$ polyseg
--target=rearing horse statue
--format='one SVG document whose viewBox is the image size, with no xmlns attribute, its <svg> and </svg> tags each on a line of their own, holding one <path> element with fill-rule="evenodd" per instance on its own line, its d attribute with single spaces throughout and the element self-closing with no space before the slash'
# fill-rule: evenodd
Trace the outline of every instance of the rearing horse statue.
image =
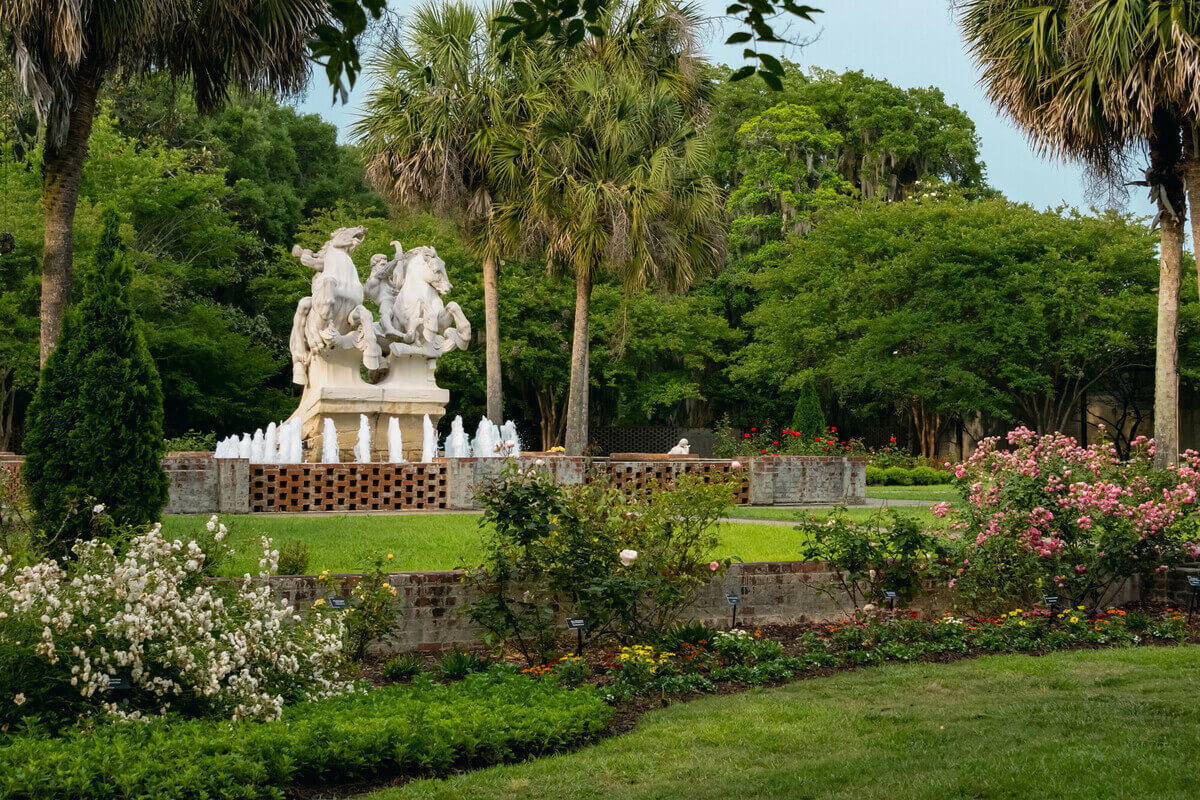
<svg viewBox="0 0 1200 800">
<path fill-rule="evenodd" d="M 445 303 L 442 298 L 452 287 L 445 269 L 445 263 L 432 247 L 420 246 L 401 253 L 399 242 L 393 242 L 397 254 L 391 261 L 378 263 L 378 274 L 374 269 L 368 287 L 381 310 L 381 320 L 377 330 L 381 342 L 394 355 L 420 355 L 434 359 L 455 349 L 466 349 L 472 334 L 471 325 L 456 302 Z"/>
<path fill-rule="evenodd" d="M 314 354 L 322 350 L 357 349 L 362 352 L 363 364 L 370 375 L 377 376 L 383 369 L 382 351 L 373 327 L 373 315 L 363 304 L 364 289 L 350 255 L 365 239 L 366 227 L 338 228 L 317 253 L 294 246 L 291 253 L 305 265 L 317 271 L 312 280 L 312 296 L 303 298 L 298 305 L 290 338 L 294 382 L 303 386 L 308 386 L 308 368 Z"/>
</svg>

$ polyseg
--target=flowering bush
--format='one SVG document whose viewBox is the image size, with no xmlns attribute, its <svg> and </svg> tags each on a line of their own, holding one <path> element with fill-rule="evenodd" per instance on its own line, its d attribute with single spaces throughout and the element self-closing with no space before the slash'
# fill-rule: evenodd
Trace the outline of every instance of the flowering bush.
<svg viewBox="0 0 1200 800">
<path fill-rule="evenodd" d="M 350 605 L 344 616 L 345 653 L 351 661 L 360 662 L 364 658 L 371 643 L 379 639 L 395 626 L 395 618 L 399 613 L 400 602 L 396 590 L 388 581 L 387 563 L 394 557 L 391 553 L 384 557 L 377 553 L 372 559 L 370 570 L 348 587 Z M 318 580 L 326 589 L 326 594 L 331 594 L 335 589 L 335 580 L 327 569 L 318 576 Z M 322 597 L 313 605 L 318 608 L 326 607 L 326 598 Z"/>
<path fill-rule="evenodd" d="M 278 719 L 286 702 L 328 696 L 340 690 L 336 666 L 342 657 L 342 621 L 315 613 L 303 618 L 248 576 L 239 584 L 205 580 L 204 569 L 208 555 L 197 541 L 166 540 L 158 524 L 131 538 L 120 551 L 110 540 L 91 540 L 77 544 L 71 563 L 48 560 L 13 570 L 9 555 L 0 553 L 0 726 L 30 715 L 57 726 L 80 714 L 97 713 L 126 719 L 177 712 L 190 716 Z M 270 575 L 278 555 L 264 537 L 261 576 Z M 224 527 L 211 520 L 210 542 L 223 548 Z M 128 687 L 117 696 L 115 685 Z"/>
<path fill-rule="evenodd" d="M 718 543 L 716 526 L 732 499 L 733 487 L 725 482 L 705 483 L 700 476 L 682 476 L 640 498 L 629 498 L 621 490 L 595 482 L 577 486 L 561 486 L 545 471 L 509 464 L 480 491 L 484 525 L 490 525 L 483 564 L 465 569 L 464 580 L 476 587 L 479 598 L 467 611 L 487 633 L 489 644 L 513 644 L 530 664 L 547 662 L 553 655 L 565 612 L 587 619 L 586 640 L 612 635 L 623 641 L 657 639 L 692 601 L 697 591 L 728 565 L 728 560 L 713 560 L 711 553 Z"/>
<path fill-rule="evenodd" d="M 824 519 L 810 514 L 796 528 L 808 534 L 807 543 L 799 550 L 803 560 L 828 562 L 836 577 L 833 583 L 815 582 L 809 583 L 815 592 L 828 595 L 838 603 L 844 597 L 853 609 L 884 601 L 884 591 L 896 591 L 901 600 L 908 600 L 921 590 L 921 581 L 934 561 L 941 557 L 945 550 L 937 538 L 924 532 L 914 518 L 895 511 L 877 513 L 864 523 L 855 523 L 841 507 Z"/>
<path fill-rule="evenodd" d="M 1071 438 L 1059 435 L 1039 436 L 1023 427 L 1008 434 L 1009 450 L 1002 450 L 996 437 L 984 440 L 971 458 L 956 468 L 966 508 L 953 514 L 948 538 L 957 549 L 947 581 L 970 607 L 985 611 L 1007 603 L 1024 603 L 1044 592 L 1062 594 L 1093 609 L 1101 605 L 1126 578 L 1166 571 L 1181 560 L 1200 556 L 1197 544 L 1197 491 L 1200 487 L 1200 454 L 1188 450 L 1177 470 L 1162 471 L 1152 468 L 1153 444 L 1142 437 L 1133 443 L 1129 460 L 1121 461 L 1111 443 L 1081 447 Z M 938 504 L 933 513 L 944 516 L 950 512 L 946 504 Z"/>
<path fill-rule="evenodd" d="M 867 451 L 860 440 L 839 438 L 837 426 L 831 426 L 818 435 L 810 435 L 767 421 L 737 434 L 725 419 L 714 431 L 714 452 L 719 458 L 750 457 L 764 455 L 821 455 L 826 456 L 863 455 Z"/>
</svg>

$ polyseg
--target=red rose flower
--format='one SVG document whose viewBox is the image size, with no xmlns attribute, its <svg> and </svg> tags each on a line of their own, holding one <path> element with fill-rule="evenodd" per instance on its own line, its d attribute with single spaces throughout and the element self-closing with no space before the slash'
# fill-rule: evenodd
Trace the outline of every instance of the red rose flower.
<svg viewBox="0 0 1200 800">
<path fill-rule="evenodd" d="M 757 428 L 756 427 L 752 427 L 751 430 L 753 432 L 757 432 Z"/>
<path fill-rule="evenodd" d="M 837 428 L 835 426 L 831 426 L 830 429 L 830 431 L 835 433 L 837 432 Z"/>
<path fill-rule="evenodd" d="M 762 449 L 761 452 L 762 454 L 766 454 L 767 452 L 767 450 L 766 449 Z"/>
<path fill-rule="evenodd" d="M 750 434 L 749 433 L 745 433 L 744 436 L 744 438 L 750 438 Z"/>
</svg>

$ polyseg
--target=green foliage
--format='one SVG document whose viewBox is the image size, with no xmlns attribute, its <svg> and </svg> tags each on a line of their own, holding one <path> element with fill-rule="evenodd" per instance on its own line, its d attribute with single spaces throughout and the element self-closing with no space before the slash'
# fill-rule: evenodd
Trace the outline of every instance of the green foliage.
<svg viewBox="0 0 1200 800">
<path fill-rule="evenodd" d="M 1113 213 L 1091 216 L 1043 212 L 1005 202 L 952 200 L 870 204 L 838 214 L 809 234 L 762 248 L 763 268 L 756 282 L 764 300 L 747 317 L 755 335 L 730 370 L 733 379 L 768 385 L 776 392 L 795 392 L 810 371 L 864 415 L 896 409 L 915 421 L 922 455 L 930 456 L 938 434 L 953 416 L 983 412 L 1005 419 L 1026 419 L 1042 430 L 1063 430 L 1090 381 L 1134 368 L 1148 358 L 1152 345 L 1156 285 L 1155 240 L 1136 219 Z"/>
<path fill-rule="evenodd" d="M 57 552 L 62 552 L 92 528 L 91 503 L 101 503 L 116 524 L 137 525 L 156 520 L 167 500 L 167 479 L 159 462 L 165 451 L 162 433 L 162 392 L 157 371 L 146 346 L 129 292 L 133 274 L 123 249 L 116 211 L 107 210 L 93 261 L 84 273 L 81 301 L 72 309 L 55 357 L 47 365 L 46 373 L 29 413 L 24 480 L 29 487 L 38 526 Z"/>
<path fill-rule="evenodd" d="M 294 540 L 287 543 L 280 548 L 279 555 L 277 573 L 281 575 L 306 575 L 309 567 L 309 551 L 307 546 L 303 541 Z"/>
<path fill-rule="evenodd" d="M 424 661 L 413 652 L 394 657 L 386 662 L 382 669 L 383 676 L 389 680 L 402 682 L 411 680 L 424 672 Z"/>
<path fill-rule="evenodd" d="M 790 429 L 806 441 L 812 440 L 826 433 L 827 427 L 820 400 L 813 377 L 810 375 L 801 383 L 799 396 Z"/>
<path fill-rule="evenodd" d="M 832 584 L 814 584 L 813 589 L 840 602 L 844 598 L 856 610 L 867 604 L 884 602 L 883 591 L 895 591 L 904 602 L 922 591 L 921 582 L 931 566 L 945 551 L 944 545 L 934 536 L 925 532 L 915 518 L 896 511 L 881 511 L 865 523 L 855 523 L 845 513 L 845 509 L 840 509 L 825 521 L 811 514 L 796 528 L 809 534 L 809 540 L 799 553 L 804 560 L 826 562 L 837 576 Z"/>
<path fill-rule="evenodd" d="M 349 608 L 346 612 L 345 627 L 345 654 L 352 662 L 362 662 L 370 645 L 384 636 L 395 627 L 395 617 L 400 614 L 400 604 L 396 590 L 388 581 L 388 558 L 376 553 L 370 563 L 370 570 L 364 573 L 358 581 L 349 586 Z M 318 577 L 319 582 L 329 590 L 334 587 L 334 580 L 326 569 Z"/>
<path fill-rule="evenodd" d="M 211 432 L 205 433 L 193 430 L 188 430 L 178 436 L 166 438 L 164 445 L 167 452 L 197 452 L 214 451 L 216 442 L 216 434 Z"/>
<path fill-rule="evenodd" d="M 692 622 L 674 626 L 664 631 L 659 640 L 659 644 L 663 650 L 677 652 L 681 650 L 685 644 L 694 647 L 701 647 L 711 642 L 719 631 L 701 623 Z"/>
<path fill-rule="evenodd" d="M 464 766 L 507 762 L 558 751 L 592 740 L 602 733 L 613 713 L 593 689 L 563 690 L 552 683 L 494 672 L 442 686 L 418 679 L 410 686 L 394 686 L 289 708 L 283 721 L 262 724 L 165 721 L 81 728 L 57 740 L 33 733 L 10 736 L 0 744 L 0 797 L 12 800 L 71 796 L 88 800 L 191 800 L 200 796 L 240 798 L 244 800 L 277 800 L 293 787 L 383 779 L 389 777 L 445 775 Z"/>
<path fill-rule="evenodd" d="M 706 484 L 696 476 L 680 476 L 668 487 L 657 487 L 646 499 L 630 499 L 622 492 L 593 482 L 578 486 L 560 486 L 547 472 L 534 468 L 523 470 L 514 462 L 481 488 L 479 497 L 484 509 L 482 524 L 491 526 L 482 566 L 469 568 L 463 578 L 479 595 L 467 613 L 489 634 L 485 640 L 492 645 L 507 643 L 519 650 L 530 665 L 549 662 L 560 630 L 559 607 L 588 620 L 587 640 L 613 635 L 622 640 L 657 636 L 671 626 L 701 587 L 727 562 L 714 561 L 711 554 L 717 543 L 716 524 L 723 516 L 732 496 L 732 487 L 722 482 Z"/>
<path fill-rule="evenodd" d="M 485 671 L 490 663 L 484 658 L 474 653 L 463 651 L 455 647 L 438 662 L 438 673 L 444 678 L 450 680 L 457 680 L 465 678 L 468 674 Z"/>
<path fill-rule="evenodd" d="M 952 483 L 954 478 L 951 472 L 927 466 L 920 466 L 908 468 L 898 466 L 884 467 L 868 465 L 866 469 L 866 481 L 868 485 L 922 486 L 945 485 Z"/>
</svg>

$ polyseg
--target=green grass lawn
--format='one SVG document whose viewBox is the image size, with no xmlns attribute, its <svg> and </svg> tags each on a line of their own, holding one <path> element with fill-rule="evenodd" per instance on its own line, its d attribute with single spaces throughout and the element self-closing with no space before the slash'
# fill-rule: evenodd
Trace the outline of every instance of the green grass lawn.
<svg viewBox="0 0 1200 800">
<path fill-rule="evenodd" d="M 729 516 L 736 518 L 795 521 L 802 517 L 814 516 L 821 521 L 827 518 L 833 509 L 795 509 L 771 507 L 747 507 L 737 506 L 729 508 Z M 895 510 L 915 517 L 926 527 L 941 527 L 945 522 L 934 517 L 927 506 L 894 506 Z M 850 507 L 845 511 L 852 521 L 864 524 L 880 512 L 880 507 Z"/>
<path fill-rule="evenodd" d="M 369 800 L 566 798 L 582 800 L 660 800 L 836 798 L 847 800 L 943 800 L 947 798 L 1155 798 L 1196 798 L 1200 788 L 1200 710 L 1193 692 L 1200 678 L 1200 647 L 1065 652 L 1044 656 L 992 656 L 952 663 L 895 665 L 796 682 L 783 687 L 679 704 L 646 715 L 632 732 L 571 754 L 483 770 L 443 780 L 426 780 L 369 795 Z"/>
<path fill-rule="evenodd" d="M 373 552 L 391 553 L 393 571 L 411 571 L 453 569 L 464 562 L 477 564 L 481 551 L 477 514 L 360 515 L 333 515 L 314 517 L 260 515 L 224 515 L 220 518 L 230 528 L 228 541 L 236 551 L 234 559 L 220 568 L 220 573 L 233 576 L 257 572 L 257 562 L 261 552 L 260 537 L 272 537 L 276 549 L 296 539 L 307 544 L 310 559 L 308 572 L 315 573 L 328 568 L 333 573 L 363 571 Z M 796 560 L 803 536 L 790 526 L 747 523 L 728 523 L 721 526 L 721 542 L 717 557 L 738 557 L 745 561 Z M 209 516 L 203 515 L 165 516 L 164 533 L 175 538 L 189 537 L 202 529 Z"/>
<path fill-rule="evenodd" d="M 867 498 L 913 500 L 926 501 L 933 503 L 944 501 L 952 502 L 959 499 L 958 491 L 952 486 L 945 485 L 941 486 L 867 486 L 866 491 Z"/>
</svg>

